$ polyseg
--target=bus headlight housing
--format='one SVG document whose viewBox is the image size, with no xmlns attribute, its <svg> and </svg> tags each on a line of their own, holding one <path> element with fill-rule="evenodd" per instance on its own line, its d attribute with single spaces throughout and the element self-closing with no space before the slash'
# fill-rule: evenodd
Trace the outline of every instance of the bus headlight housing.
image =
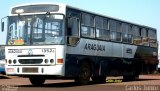
<svg viewBox="0 0 160 91">
<path fill-rule="evenodd" d="M 16 59 L 14 59 L 13 62 L 15 65 L 17 63 Z"/>
<path fill-rule="evenodd" d="M 47 64 L 49 62 L 48 59 L 46 59 L 43 61 Z"/>
<path fill-rule="evenodd" d="M 9 61 L 8 59 L 8 63 L 11 64 L 12 62 L 11 58 Z"/>
<path fill-rule="evenodd" d="M 54 60 L 52 59 L 50 59 L 50 63 L 54 63 Z"/>
</svg>

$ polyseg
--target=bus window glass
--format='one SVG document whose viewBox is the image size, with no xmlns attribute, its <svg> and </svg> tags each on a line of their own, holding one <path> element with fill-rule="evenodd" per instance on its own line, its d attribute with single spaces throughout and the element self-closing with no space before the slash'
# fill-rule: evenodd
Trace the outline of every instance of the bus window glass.
<svg viewBox="0 0 160 91">
<path fill-rule="evenodd" d="M 121 33 L 119 32 L 117 32 L 117 41 L 119 41 L 120 43 L 121 39 Z"/>
<path fill-rule="evenodd" d="M 128 24 L 123 23 L 122 26 L 122 32 L 124 33 L 128 33 L 128 29 L 129 31 L 128 27 L 129 29 Z"/>
<path fill-rule="evenodd" d="M 141 36 L 140 29 L 138 26 L 132 26 L 133 36 L 133 43 L 137 45 L 142 45 L 142 36 L 141 38 L 140 34 Z"/>
<path fill-rule="evenodd" d="M 147 30 L 144 28 L 142 28 L 142 37 L 145 38 L 149 35 L 147 35 Z"/>
<path fill-rule="evenodd" d="M 122 32 L 121 24 L 122 25 L 120 22 L 117 22 L 116 25 L 116 31 L 118 32 Z"/>
<path fill-rule="evenodd" d="M 133 34 L 137 36 L 139 36 L 139 28 L 137 26 L 133 26 L 132 31 L 133 29 Z"/>
<path fill-rule="evenodd" d="M 103 28 L 106 30 L 108 30 L 108 20 L 107 19 L 103 19 Z"/>
<path fill-rule="evenodd" d="M 122 25 L 121 23 L 117 21 L 116 24 L 117 37 L 117 41 L 119 42 L 123 41 L 121 40 L 122 32 L 121 34 L 122 30 L 121 24 Z"/>
<path fill-rule="evenodd" d="M 34 39 L 42 39 L 43 37 L 42 33 L 43 35 L 42 31 L 43 23 L 43 20 L 42 19 L 38 17 L 39 18 L 36 18 L 33 24 L 33 33 Z"/>
<path fill-rule="evenodd" d="M 148 37 L 152 39 L 156 39 L 156 31 L 155 31 L 151 29 L 148 31 Z"/>
<path fill-rule="evenodd" d="M 128 34 L 133 34 L 133 27 L 134 26 L 130 25 L 128 27 Z"/>
<path fill-rule="evenodd" d="M 123 23 L 122 26 L 122 34 L 123 32 L 122 37 L 123 42 L 127 43 L 128 41 L 128 32 L 129 28 L 128 30 L 128 24 Z"/>
<path fill-rule="evenodd" d="M 109 31 L 108 30 L 100 29 L 97 28 L 96 31 L 96 38 L 105 40 L 109 40 Z"/>
<path fill-rule="evenodd" d="M 95 37 L 94 26 L 94 17 L 93 16 L 88 14 L 82 13 L 82 17 L 81 28 L 81 35 L 84 37 L 94 38 Z"/>
<path fill-rule="evenodd" d="M 93 28 L 84 26 L 82 26 L 81 29 L 81 35 L 84 37 L 89 37 L 93 38 L 94 36 L 94 32 Z"/>
<path fill-rule="evenodd" d="M 103 26 L 103 18 L 99 17 L 97 17 L 95 18 L 96 28 L 101 28 L 102 30 Z"/>
<path fill-rule="evenodd" d="M 118 39 L 116 38 L 117 36 L 115 31 L 112 31 L 110 35 L 111 37 L 111 41 L 116 41 Z"/>
<path fill-rule="evenodd" d="M 137 45 L 142 45 L 142 38 L 139 36 L 134 36 L 133 39 L 133 43 Z"/>
<path fill-rule="evenodd" d="M 128 41 L 128 34 L 127 33 L 123 33 L 122 37 L 123 41 L 123 42 L 127 43 Z"/>
<path fill-rule="evenodd" d="M 64 33 L 63 28 L 64 24 L 63 19 L 63 15 L 27 15 L 25 16 L 14 16 L 10 17 L 9 22 L 9 30 L 8 45 L 28 45 L 45 44 L 57 44 L 64 43 L 63 39 L 64 37 Z M 57 18 L 56 16 L 60 16 L 61 17 L 59 20 L 59 17 Z"/>
<path fill-rule="evenodd" d="M 78 37 L 79 33 L 79 19 L 75 17 L 71 17 L 73 18 L 68 19 L 68 31 L 67 31 L 69 36 L 76 37 Z"/>
<path fill-rule="evenodd" d="M 109 31 L 107 29 L 108 25 L 107 20 L 102 18 L 103 17 L 97 17 L 95 18 L 96 30 L 96 38 L 106 40 L 108 40 L 109 35 Z"/>
<path fill-rule="evenodd" d="M 150 29 L 148 31 L 149 43 L 150 47 L 157 47 L 159 45 L 157 43 L 156 30 Z"/>
<path fill-rule="evenodd" d="M 116 22 L 114 20 L 110 20 L 109 23 L 110 32 L 111 31 L 116 31 Z"/>
<path fill-rule="evenodd" d="M 132 39 L 133 39 L 131 34 L 128 34 L 128 43 L 132 43 Z"/>
<path fill-rule="evenodd" d="M 144 46 L 149 46 L 149 42 L 148 33 L 148 29 L 144 28 L 142 28 L 142 41 Z"/>
<path fill-rule="evenodd" d="M 94 17 L 91 15 L 83 13 L 82 16 L 82 25 L 89 26 L 93 27 L 94 25 Z"/>
</svg>

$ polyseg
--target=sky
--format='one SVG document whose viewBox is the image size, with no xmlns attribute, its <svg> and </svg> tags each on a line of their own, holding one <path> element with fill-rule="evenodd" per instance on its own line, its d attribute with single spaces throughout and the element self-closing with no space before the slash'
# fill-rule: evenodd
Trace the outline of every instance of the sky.
<svg viewBox="0 0 160 91">
<path fill-rule="evenodd" d="M 1 11 L 0 15 L 0 19 L 4 17 L 9 15 L 9 11 L 10 7 L 15 6 L 21 4 L 29 3 L 44 2 L 53 2 L 64 3 L 72 6 L 90 11 L 101 14 L 116 18 L 127 21 L 135 23 L 152 27 L 157 29 L 158 37 L 158 41 L 160 41 L 160 0 L 0 0 L 0 11 Z M 2 39 L 4 35 L 0 34 L 0 43 L 3 42 L 3 39 Z M 1 29 L 1 25 L 0 27 Z"/>
</svg>

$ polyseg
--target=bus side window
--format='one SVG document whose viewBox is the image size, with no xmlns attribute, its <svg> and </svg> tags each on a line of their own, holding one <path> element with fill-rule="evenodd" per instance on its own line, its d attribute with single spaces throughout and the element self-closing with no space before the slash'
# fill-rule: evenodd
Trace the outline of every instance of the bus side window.
<svg viewBox="0 0 160 91">
<path fill-rule="evenodd" d="M 82 37 L 91 38 L 95 38 L 95 34 L 94 25 L 94 16 L 90 14 L 82 13 L 81 24 L 81 35 Z"/>
<path fill-rule="evenodd" d="M 105 40 L 109 40 L 109 33 L 110 31 L 108 29 L 108 20 L 105 18 L 100 17 L 96 16 L 95 19 L 95 25 L 96 29 L 95 27 L 96 31 L 96 38 L 99 39 Z"/>
<path fill-rule="evenodd" d="M 148 33 L 148 29 L 144 28 L 142 28 L 142 41 L 144 46 L 149 46 L 149 42 Z"/>
<path fill-rule="evenodd" d="M 149 46 L 152 47 L 158 47 L 157 38 L 156 36 L 157 34 L 156 30 L 150 29 L 148 31 L 149 42 Z"/>
<path fill-rule="evenodd" d="M 79 38 L 79 19 L 75 17 L 72 17 L 68 19 L 68 23 L 67 34 L 69 36 L 68 39 L 68 44 L 70 45 L 74 45 L 78 42 Z"/>
<path fill-rule="evenodd" d="M 116 28 L 116 21 L 112 20 L 109 20 L 109 24 L 110 36 L 111 41 L 116 41 L 117 37 Z"/>
<path fill-rule="evenodd" d="M 137 26 L 133 26 L 133 35 L 134 33 L 133 39 L 133 43 L 136 45 L 142 45 L 142 39 L 140 31 L 141 31 L 139 27 Z"/>
<path fill-rule="evenodd" d="M 123 23 L 122 26 L 122 30 L 123 34 L 122 35 L 122 39 L 124 43 L 128 43 L 129 41 L 128 42 L 128 37 L 129 25 L 125 23 Z"/>
</svg>

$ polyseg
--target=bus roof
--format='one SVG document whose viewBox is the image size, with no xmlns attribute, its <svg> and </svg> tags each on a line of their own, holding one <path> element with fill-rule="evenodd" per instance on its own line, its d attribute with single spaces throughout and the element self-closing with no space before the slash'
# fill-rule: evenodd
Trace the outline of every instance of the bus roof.
<svg viewBox="0 0 160 91">
<path fill-rule="evenodd" d="M 48 2 L 40 2 L 38 3 L 29 3 L 17 5 L 10 8 L 10 12 L 12 9 L 13 8 L 22 6 L 33 5 L 37 5 L 44 4 L 42 5 L 47 4 L 51 4 L 56 5 L 54 4 L 58 5 L 71 8 L 81 11 L 92 14 L 104 17 L 112 19 L 118 21 L 126 23 L 131 24 L 142 27 L 149 28 L 154 30 L 158 30 L 155 28 L 144 25 L 136 23 L 131 22 L 117 18 L 109 16 L 103 14 L 97 13 L 83 9 L 78 8 L 73 6 L 62 3 L 58 3 Z M 11 11 L 10 14 L 11 16 Z"/>
<path fill-rule="evenodd" d="M 84 12 L 89 13 L 100 16 L 112 19 L 118 21 L 124 22 L 125 23 L 132 24 L 137 26 L 144 27 L 156 30 L 158 29 L 151 27 L 144 25 L 136 23 L 131 22 L 117 18 L 109 16 L 103 14 L 97 13 L 83 9 L 78 8 L 73 6 L 67 5 L 66 6 L 68 7 L 79 10 Z"/>
</svg>

